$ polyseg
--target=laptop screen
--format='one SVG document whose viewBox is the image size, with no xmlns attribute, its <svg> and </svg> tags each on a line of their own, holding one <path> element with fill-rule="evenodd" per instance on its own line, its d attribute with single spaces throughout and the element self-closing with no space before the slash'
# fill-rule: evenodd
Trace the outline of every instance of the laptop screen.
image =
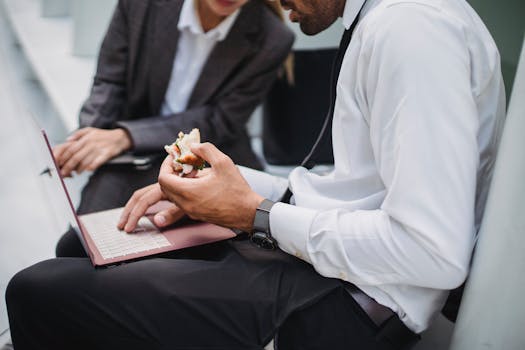
<svg viewBox="0 0 525 350">
<path fill-rule="evenodd" d="M 65 223 L 64 232 L 69 229 L 74 229 L 86 251 L 88 251 L 80 230 L 78 218 L 75 213 L 75 209 L 73 203 L 63 179 L 60 174 L 52 154 L 52 147 L 47 135 L 44 130 L 41 130 L 43 146 L 38 148 L 43 151 L 41 156 L 37 157 L 43 160 L 40 176 L 44 184 L 43 187 L 47 194 L 54 211 L 57 215 L 57 220 L 62 221 L 58 224 L 62 225 Z"/>
</svg>

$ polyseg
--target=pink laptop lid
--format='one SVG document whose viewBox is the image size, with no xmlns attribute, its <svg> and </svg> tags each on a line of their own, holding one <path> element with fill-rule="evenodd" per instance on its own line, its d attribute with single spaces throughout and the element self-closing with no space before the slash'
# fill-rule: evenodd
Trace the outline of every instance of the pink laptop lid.
<svg viewBox="0 0 525 350">
<path fill-rule="evenodd" d="M 82 216 L 78 217 L 63 178 L 61 175 L 53 155 L 52 148 L 46 133 L 42 129 L 42 134 L 48 149 L 51 160 L 49 166 L 50 175 L 59 179 L 61 188 L 64 192 L 65 196 L 74 219 L 70 221 L 71 226 L 76 231 L 78 236 L 90 258 L 94 266 L 99 266 L 110 265 L 141 258 L 161 253 L 210 243 L 235 237 L 236 233 L 230 229 L 221 227 L 210 223 L 191 223 L 187 225 L 172 227 L 160 230 L 159 234 L 164 235 L 171 245 L 139 252 L 108 259 L 104 259 L 91 236 L 82 223 Z M 173 204 L 166 201 L 162 201 L 149 208 L 145 216 L 151 220 L 154 215 L 161 210 Z M 58 176 L 53 176 L 53 171 Z"/>
</svg>

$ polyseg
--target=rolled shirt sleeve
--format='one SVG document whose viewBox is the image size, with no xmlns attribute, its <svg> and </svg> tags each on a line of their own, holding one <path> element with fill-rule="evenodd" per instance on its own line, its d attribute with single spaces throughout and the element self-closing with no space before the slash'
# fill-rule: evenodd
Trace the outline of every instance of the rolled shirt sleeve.
<svg viewBox="0 0 525 350">
<path fill-rule="evenodd" d="M 264 197 L 269 199 L 273 201 L 278 201 L 286 190 L 288 185 L 288 180 L 284 178 L 276 176 L 246 167 L 238 166 L 238 168 L 242 175 L 248 183 L 253 191 Z"/>
</svg>

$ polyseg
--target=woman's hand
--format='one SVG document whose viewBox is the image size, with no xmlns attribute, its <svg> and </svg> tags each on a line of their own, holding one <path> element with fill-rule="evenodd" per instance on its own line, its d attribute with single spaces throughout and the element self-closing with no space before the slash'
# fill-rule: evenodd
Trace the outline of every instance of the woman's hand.
<svg viewBox="0 0 525 350">
<path fill-rule="evenodd" d="M 69 177 L 74 170 L 79 174 L 86 170 L 94 171 L 95 170 L 112 158 L 131 148 L 132 144 L 131 140 L 127 133 L 124 129 L 117 129 L 109 130 L 87 127 L 88 128 L 79 129 L 67 138 L 66 142 L 53 148 L 53 153 L 61 172 L 62 176 Z"/>
</svg>

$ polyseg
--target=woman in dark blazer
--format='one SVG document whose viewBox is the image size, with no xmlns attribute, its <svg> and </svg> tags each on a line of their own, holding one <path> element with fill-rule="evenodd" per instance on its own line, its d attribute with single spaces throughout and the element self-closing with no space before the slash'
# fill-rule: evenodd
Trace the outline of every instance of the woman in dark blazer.
<svg viewBox="0 0 525 350">
<path fill-rule="evenodd" d="M 80 113 L 80 128 L 66 142 L 53 149 L 64 176 L 70 176 L 73 171 L 95 170 L 84 190 L 78 210 L 79 214 L 123 206 L 135 190 L 156 181 L 158 170 L 157 163 L 147 170 L 139 170 L 129 167 L 108 166 L 106 161 L 129 150 L 134 153 L 163 153 L 163 145 L 172 143 L 180 130 L 186 132 L 199 127 L 203 141 L 214 142 L 238 164 L 254 168 L 262 168 L 251 148 L 246 123 L 257 105 L 261 102 L 269 88 L 283 67 L 293 41 L 293 35 L 279 17 L 280 11 L 276 2 L 266 0 L 121 0 L 118 4 L 100 50 L 97 70 L 91 92 Z M 179 40 L 182 34 L 178 28 L 185 1 L 192 2 L 204 34 L 218 26 L 230 16 L 236 16 L 226 36 L 213 46 L 189 95 L 184 110 L 171 113 L 167 105 L 169 91 L 176 91 L 177 87 L 169 89 L 174 64 L 178 58 Z"/>
</svg>

